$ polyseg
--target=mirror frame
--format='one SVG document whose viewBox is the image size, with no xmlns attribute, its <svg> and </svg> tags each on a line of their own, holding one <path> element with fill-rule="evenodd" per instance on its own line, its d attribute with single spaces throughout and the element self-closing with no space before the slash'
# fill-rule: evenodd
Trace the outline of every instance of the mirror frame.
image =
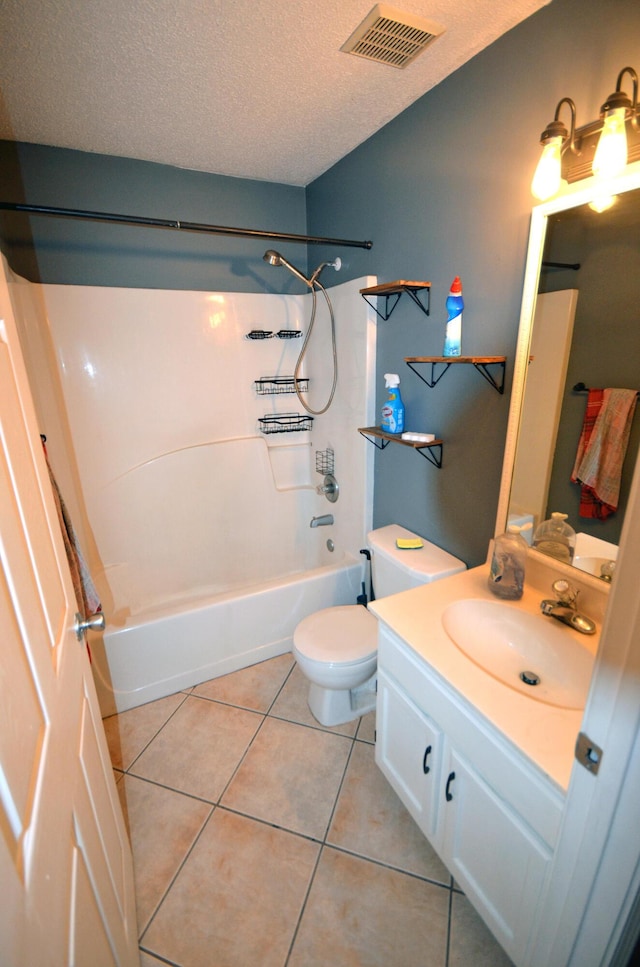
<svg viewBox="0 0 640 967">
<path fill-rule="evenodd" d="M 589 203 L 599 194 L 599 183 L 595 176 L 565 187 L 561 194 L 550 200 L 533 207 L 527 254 L 517 343 L 503 466 L 494 536 L 504 532 L 507 525 L 508 511 L 525 390 L 534 314 L 546 234 L 547 220 L 550 215 Z M 619 194 L 640 188 L 640 161 L 627 166 L 622 174 L 612 181 L 612 194 Z M 529 553 L 538 556 L 538 552 L 530 548 Z"/>
</svg>

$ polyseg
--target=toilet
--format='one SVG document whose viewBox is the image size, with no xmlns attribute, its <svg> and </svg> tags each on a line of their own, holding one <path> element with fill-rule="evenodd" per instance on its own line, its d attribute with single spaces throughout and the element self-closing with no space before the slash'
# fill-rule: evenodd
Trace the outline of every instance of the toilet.
<svg viewBox="0 0 640 967">
<path fill-rule="evenodd" d="M 323 726 L 335 726 L 352 720 L 374 709 L 376 704 L 377 620 L 363 605 L 354 604 L 323 609 L 303 619 L 294 630 L 292 652 L 303 674 L 309 681 L 308 705 L 315 719 Z M 397 539 L 416 539 L 417 535 L 398 525 L 389 525 L 369 532 L 367 542 L 371 555 L 372 579 L 376 598 L 386 597 L 454 574 L 467 569 L 463 562 L 425 539 L 420 549 L 398 549 Z"/>
</svg>

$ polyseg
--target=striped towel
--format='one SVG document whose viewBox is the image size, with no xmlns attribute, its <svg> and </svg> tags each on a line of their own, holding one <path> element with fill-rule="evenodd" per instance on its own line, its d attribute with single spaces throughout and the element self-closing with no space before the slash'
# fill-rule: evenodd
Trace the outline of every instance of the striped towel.
<svg viewBox="0 0 640 967">
<path fill-rule="evenodd" d="M 637 395 L 635 390 L 613 388 L 604 390 L 590 389 L 583 426 L 579 442 L 571 480 L 581 485 L 580 517 L 605 519 L 617 510 L 621 477 Z"/>
<path fill-rule="evenodd" d="M 102 610 L 99 597 L 79 546 L 70 517 L 49 462 L 46 447 L 43 442 L 43 448 L 66 553 L 78 608 L 83 619 L 87 619 L 94 613 Z"/>
</svg>

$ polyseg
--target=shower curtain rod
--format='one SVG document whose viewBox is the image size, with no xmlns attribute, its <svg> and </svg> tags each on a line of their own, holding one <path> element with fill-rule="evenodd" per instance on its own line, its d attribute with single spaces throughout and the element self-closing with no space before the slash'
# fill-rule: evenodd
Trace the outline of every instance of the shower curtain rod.
<svg viewBox="0 0 640 967">
<path fill-rule="evenodd" d="M 324 244 L 371 249 L 373 243 L 369 241 L 361 241 L 315 236 L 265 231 L 214 225 L 171 219 L 162 219 L 137 216 L 17 203 L 0 202 L 0 210 L 31 214 L 83 219 L 148 227 L 152 227 L 248 238 L 257 238 L 313 244 Z"/>
</svg>

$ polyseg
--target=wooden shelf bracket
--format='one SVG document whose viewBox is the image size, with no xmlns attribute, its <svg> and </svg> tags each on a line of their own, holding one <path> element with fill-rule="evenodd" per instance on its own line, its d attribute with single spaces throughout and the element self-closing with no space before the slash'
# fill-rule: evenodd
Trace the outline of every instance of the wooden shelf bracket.
<svg viewBox="0 0 640 967">
<path fill-rule="evenodd" d="M 431 283 L 401 280 L 392 282 L 369 287 L 360 290 L 361 295 L 367 303 L 384 321 L 388 320 L 405 291 L 425 315 L 430 316 L 430 299 Z M 377 308 L 377 300 L 383 297 L 385 299 L 383 312 Z M 421 299 L 419 293 L 426 297 L 426 305 Z"/>
<path fill-rule="evenodd" d="M 402 439 L 399 435 L 389 434 L 377 427 L 368 427 L 366 428 L 358 428 L 359 433 L 379 450 L 384 450 L 391 442 L 410 447 L 417 451 L 437 468 L 441 470 L 442 466 L 443 441 L 439 438 L 429 443 L 423 443 Z"/>
<path fill-rule="evenodd" d="M 432 388 L 436 385 L 452 364 L 472 364 L 499 394 L 503 395 L 504 391 L 506 361 L 506 357 L 502 356 L 498 357 L 479 356 L 439 357 L 405 357 L 405 362 L 414 373 L 427 385 Z M 501 371 L 501 378 L 499 382 L 489 370 L 488 366 L 498 366 Z M 417 369 L 415 365 L 431 365 L 430 375 L 426 376 Z M 435 371 L 437 366 L 443 366 L 440 372 Z"/>
</svg>

